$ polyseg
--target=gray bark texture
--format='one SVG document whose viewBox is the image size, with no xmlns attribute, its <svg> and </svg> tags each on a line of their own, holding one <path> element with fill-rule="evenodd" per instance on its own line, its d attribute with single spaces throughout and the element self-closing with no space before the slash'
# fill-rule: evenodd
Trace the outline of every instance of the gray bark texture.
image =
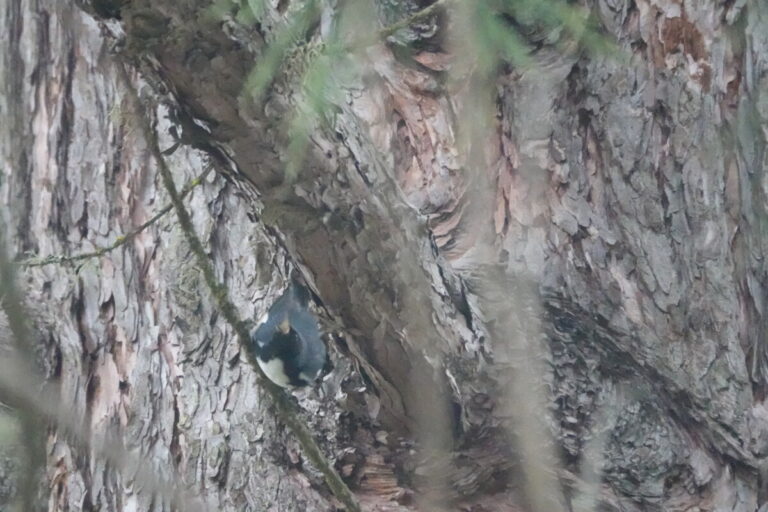
<svg viewBox="0 0 768 512">
<path fill-rule="evenodd" d="M 208 15 L 208 0 L 109 1 L 5 0 L 0 7 L 0 118 L 0 221 L 8 250 L 16 260 L 76 255 L 110 245 L 170 203 L 146 137 L 158 137 L 168 161 L 178 188 L 213 168 L 184 200 L 216 273 L 243 319 L 259 318 L 284 288 L 294 267 L 318 296 L 334 369 L 318 387 L 294 393 L 302 417 L 365 511 L 460 510 L 768 511 L 768 210 L 768 3 L 762 1 L 586 0 L 603 33 L 617 41 L 618 53 L 586 52 L 533 28 L 519 28 L 532 47 L 529 67 L 501 66 L 495 73 L 483 139 L 463 136 L 482 108 L 457 44 L 418 44 L 461 22 L 450 17 L 461 2 L 444 2 L 443 11 L 329 65 L 339 90 L 320 122 L 306 125 L 309 137 L 296 178 L 284 183 L 294 133 L 286 124 L 298 102 L 302 70 L 323 44 L 343 5 L 331 0 L 320 2 L 320 22 L 306 29 L 307 43 L 294 48 L 258 101 L 243 92 L 253 67 L 266 60 L 278 27 L 297 15 L 303 2 L 268 0 L 259 24 Z M 71 263 L 18 267 L 17 282 L 36 333 L 29 341 L 42 373 L 33 382 L 82 426 L 78 437 L 51 419 L 45 423 L 40 508 L 44 510 L 158 511 L 167 510 L 325 511 L 342 509 L 290 431 L 285 428 L 209 289 L 172 210 L 115 250 Z M 0 428 L 0 510 L 10 506 L 19 449 Z M 419 11 L 427 2 L 379 0 L 369 13 L 381 28 Z M 152 134 L 143 129 L 133 90 L 156 124 Z M 11 346 L 2 320 L 0 348 Z"/>
</svg>

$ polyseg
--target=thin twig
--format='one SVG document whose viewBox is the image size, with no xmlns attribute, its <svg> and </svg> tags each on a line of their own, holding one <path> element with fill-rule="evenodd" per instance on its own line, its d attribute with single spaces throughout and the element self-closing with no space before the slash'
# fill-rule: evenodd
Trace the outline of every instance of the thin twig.
<svg viewBox="0 0 768 512">
<path fill-rule="evenodd" d="M 153 216 L 148 220 L 133 230 L 124 235 L 117 237 L 113 243 L 107 246 L 97 247 L 95 250 L 68 256 L 54 255 L 48 256 L 44 258 L 31 258 L 14 262 L 18 265 L 26 268 L 43 266 L 51 264 L 65 264 L 103 256 L 126 243 L 155 223 L 173 208 L 173 204 L 169 203 L 162 208 Z M 205 171 L 185 185 L 180 194 L 180 198 L 183 199 L 197 186 L 202 183 L 211 170 L 210 165 Z"/>
<path fill-rule="evenodd" d="M 241 320 L 235 307 L 228 297 L 227 288 L 217 279 L 212 265 L 199 238 L 196 234 L 189 214 L 176 187 L 170 170 L 161 151 L 148 114 L 143 107 L 137 93 L 130 80 L 124 67 L 120 66 L 120 71 L 137 113 L 146 142 L 157 165 L 163 182 L 179 219 L 179 224 L 203 274 L 205 280 L 222 314 L 238 336 L 239 341 L 258 377 L 257 382 L 270 396 L 276 406 L 279 419 L 290 428 L 300 443 L 309 460 L 321 471 L 327 484 L 333 493 L 346 507 L 349 512 L 361 512 L 360 507 L 349 488 L 326 458 L 309 430 L 299 417 L 297 409 L 282 389 L 267 379 L 256 362 L 250 347 L 250 336 L 245 323 Z"/>
</svg>

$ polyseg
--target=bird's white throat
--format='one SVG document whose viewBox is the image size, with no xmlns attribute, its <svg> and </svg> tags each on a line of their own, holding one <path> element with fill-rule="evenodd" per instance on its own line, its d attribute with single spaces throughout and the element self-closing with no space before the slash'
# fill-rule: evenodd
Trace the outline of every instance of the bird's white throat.
<svg viewBox="0 0 768 512">
<path fill-rule="evenodd" d="M 266 362 L 263 361 L 257 358 L 257 361 L 260 367 L 267 377 L 276 384 L 283 387 L 291 387 L 290 379 L 286 374 L 282 360 L 278 358 L 274 358 Z"/>
</svg>

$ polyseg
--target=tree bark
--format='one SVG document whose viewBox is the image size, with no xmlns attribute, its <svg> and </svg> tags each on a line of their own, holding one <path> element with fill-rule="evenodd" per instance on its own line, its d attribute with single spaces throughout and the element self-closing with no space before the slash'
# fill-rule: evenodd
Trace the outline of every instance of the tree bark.
<svg viewBox="0 0 768 512">
<path fill-rule="evenodd" d="M 619 51 L 593 52 L 532 25 L 513 23 L 531 45 L 530 66 L 499 66 L 487 97 L 474 80 L 479 57 L 461 37 L 461 3 L 449 2 L 405 29 L 336 60 L 322 54 L 332 43 L 329 26 L 347 26 L 336 2 L 320 3 L 318 21 L 301 31 L 308 41 L 292 47 L 262 97 L 252 97 L 253 67 L 268 61 L 281 26 L 298 19 L 303 3 L 267 1 L 260 24 L 244 22 L 238 1 L 223 18 L 211 15 L 208 1 L 106 1 L 8 0 L 2 10 L 2 68 L 0 210 L 10 251 L 19 260 L 82 254 L 115 243 L 170 202 L 145 138 L 157 136 L 166 158 L 178 187 L 213 168 L 184 200 L 216 272 L 243 318 L 260 318 L 283 287 L 296 266 L 321 303 L 335 369 L 318 388 L 296 393 L 301 415 L 366 510 L 768 510 L 766 197 L 768 156 L 768 6 L 762 2 L 591 1 L 586 4 Z M 35 343 L 48 389 L 84 426 L 80 443 L 53 420 L 45 437 L 47 510 L 331 510 L 340 507 L 294 437 L 283 427 L 203 278 L 172 211 L 115 249 L 68 264 L 19 265 L 18 280 L 37 331 Z M 296 127 L 289 122 L 301 101 L 302 73 L 325 57 L 337 93 L 324 117 L 302 127 L 309 135 L 298 162 Z M 375 19 L 353 19 L 351 27 L 389 26 L 424 7 L 423 2 L 378 1 Z M 145 133 L 131 97 L 135 89 L 152 115 L 154 133 Z M 107 456 L 100 440 L 111 439 L 124 466 Z"/>
</svg>

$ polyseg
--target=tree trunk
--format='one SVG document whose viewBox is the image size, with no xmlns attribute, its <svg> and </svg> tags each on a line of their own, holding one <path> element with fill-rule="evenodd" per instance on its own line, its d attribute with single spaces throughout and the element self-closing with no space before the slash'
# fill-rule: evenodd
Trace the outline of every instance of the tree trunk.
<svg viewBox="0 0 768 512">
<path fill-rule="evenodd" d="M 297 439 L 283 425 L 209 288 L 172 210 L 112 250 L 102 250 L 150 219 L 170 202 L 148 139 L 156 136 L 178 187 L 204 175 L 184 201 L 216 273 L 243 319 L 261 318 L 296 267 L 321 303 L 334 370 L 319 387 L 295 393 L 301 416 L 365 510 L 768 510 L 768 353 L 767 270 L 768 4 L 761 2 L 588 1 L 603 34 L 616 42 L 617 52 L 589 51 L 559 32 L 526 21 L 505 19 L 530 45 L 529 64 L 492 67 L 492 89 L 481 87 L 482 53 L 461 30 L 466 2 L 445 2 L 423 16 L 424 1 L 378 0 L 376 12 L 322 1 L 315 21 L 302 26 L 304 2 L 267 2 L 256 24 L 246 2 L 218 2 L 225 10 L 213 12 L 208 1 L 93 0 L 78 6 L 58 0 L 7 0 L 3 7 L 0 201 L 7 248 L 19 262 L 17 280 L 37 333 L 32 340 L 47 390 L 82 426 L 77 436 L 49 417 L 41 507 L 50 510 L 333 510 L 340 507 Z M 416 14 L 412 24 L 333 57 L 334 30 L 370 31 Z M 307 105 L 308 77 L 325 65 L 335 92 L 322 116 L 293 117 Z M 257 71 L 268 64 L 287 23 L 298 34 L 263 92 Z M 92 251 L 99 255 L 62 263 L 51 260 Z M 155 130 L 143 129 L 142 110 L 150 111 Z M 0 479 L 10 471 L 0 450 Z M 0 500 L 8 500 L 7 482 L 0 482 Z"/>
</svg>

